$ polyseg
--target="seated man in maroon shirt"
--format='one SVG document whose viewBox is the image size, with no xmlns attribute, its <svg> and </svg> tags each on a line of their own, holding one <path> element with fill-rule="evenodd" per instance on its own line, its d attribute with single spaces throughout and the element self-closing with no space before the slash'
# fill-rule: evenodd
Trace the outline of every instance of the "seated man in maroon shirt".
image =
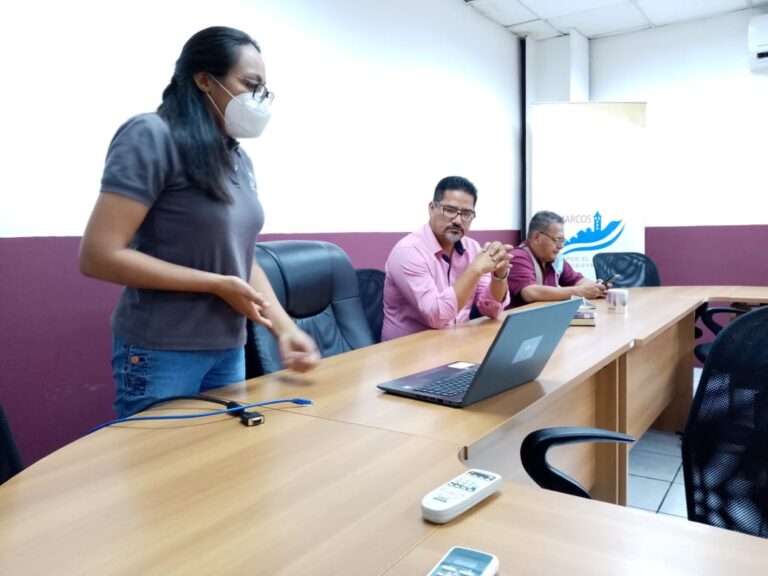
<svg viewBox="0 0 768 576">
<path fill-rule="evenodd" d="M 596 298 L 604 296 L 607 289 L 605 284 L 588 279 L 573 269 L 559 254 L 565 243 L 564 232 L 564 219 L 554 212 L 540 211 L 533 216 L 528 227 L 527 239 L 510 253 L 514 256 L 514 264 L 509 271 L 508 282 L 512 307 L 534 302 L 566 300 L 574 296 L 589 298 Z"/>
</svg>

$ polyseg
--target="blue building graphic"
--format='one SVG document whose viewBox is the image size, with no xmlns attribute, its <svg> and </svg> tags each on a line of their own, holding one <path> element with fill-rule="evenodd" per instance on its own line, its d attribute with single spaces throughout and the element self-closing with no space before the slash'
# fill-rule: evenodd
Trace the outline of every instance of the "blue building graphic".
<svg viewBox="0 0 768 576">
<path fill-rule="evenodd" d="M 600 250 L 609 246 L 616 242 L 623 232 L 625 227 L 622 220 L 618 220 L 610 221 L 603 229 L 602 216 L 600 212 L 596 211 L 593 217 L 594 229 L 590 227 L 580 230 L 573 236 L 566 241 L 562 253 L 565 255 L 576 252 L 583 251 L 595 251 Z"/>
</svg>

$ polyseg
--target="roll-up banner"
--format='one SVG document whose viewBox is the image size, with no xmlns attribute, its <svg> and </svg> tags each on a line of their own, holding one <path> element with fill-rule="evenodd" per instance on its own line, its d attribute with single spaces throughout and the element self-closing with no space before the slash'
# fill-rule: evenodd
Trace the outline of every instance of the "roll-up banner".
<svg viewBox="0 0 768 576">
<path fill-rule="evenodd" d="M 531 193 L 529 217 L 538 210 L 550 210 L 563 216 L 566 242 L 561 253 L 573 267 L 587 277 L 595 278 L 592 257 L 596 252 L 644 252 L 646 206 L 643 201 L 647 187 L 653 183 L 648 176 L 647 138 L 645 129 L 646 103 L 585 102 L 581 103 L 545 103 L 533 105 L 531 123 Z"/>
</svg>

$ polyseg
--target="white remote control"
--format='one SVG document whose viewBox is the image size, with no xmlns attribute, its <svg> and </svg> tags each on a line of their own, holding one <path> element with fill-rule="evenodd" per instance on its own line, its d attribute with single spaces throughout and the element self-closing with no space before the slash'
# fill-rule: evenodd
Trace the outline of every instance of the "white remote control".
<svg viewBox="0 0 768 576">
<path fill-rule="evenodd" d="M 448 522 L 483 500 L 497 490 L 502 480 L 499 474 L 479 469 L 470 469 L 443 485 L 429 492 L 422 500 L 421 506 L 423 517 L 430 522 L 441 524 Z"/>
</svg>

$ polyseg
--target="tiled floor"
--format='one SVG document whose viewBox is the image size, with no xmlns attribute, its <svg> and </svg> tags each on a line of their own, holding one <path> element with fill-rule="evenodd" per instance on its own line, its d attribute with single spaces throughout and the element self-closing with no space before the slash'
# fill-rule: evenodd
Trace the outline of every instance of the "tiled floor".
<svg viewBox="0 0 768 576">
<path fill-rule="evenodd" d="M 677 434 L 658 432 L 650 430 L 633 445 L 629 456 L 628 506 L 687 518 L 681 463 L 680 440 Z"/>
<path fill-rule="evenodd" d="M 658 513 L 687 518 L 682 468 L 681 445 L 680 437 L 672 433 L 666 433 L 650 430 L 632 445 L 629 456 L 628 506 Z M 693 384 L 695 388 L 701 373 L 700 369 L 695 369 Z"/>
</svg>

